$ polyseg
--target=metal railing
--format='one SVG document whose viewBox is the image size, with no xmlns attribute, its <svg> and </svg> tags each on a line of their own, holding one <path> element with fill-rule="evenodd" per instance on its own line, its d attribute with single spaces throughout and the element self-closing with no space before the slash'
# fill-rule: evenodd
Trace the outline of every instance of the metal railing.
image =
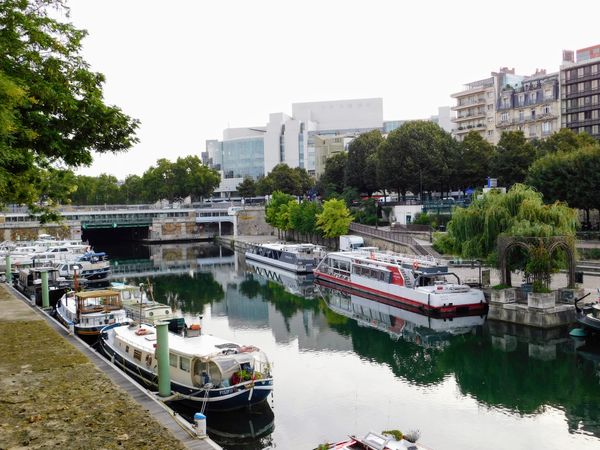
<svg viewBox="0 0 600 450">
<path fill-rule="evenodd" d="M 379 238 L 394 243 L 400 244 L 408 247 L 417 254 L 422 255 L 429 255 L 429 252 L 411 236 L 398 231 L 392 231 L 377 229 L 367 225 L 355 223 L 351 223 L 349 229 L 352 231 L 369 236 Z"/>
</svg>

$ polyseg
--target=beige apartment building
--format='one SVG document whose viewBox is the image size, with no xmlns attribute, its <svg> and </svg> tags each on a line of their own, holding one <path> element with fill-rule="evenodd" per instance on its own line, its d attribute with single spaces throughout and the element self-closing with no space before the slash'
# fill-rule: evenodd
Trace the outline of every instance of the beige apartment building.
<svg viewBox="0 0 600 450">
<path fill-rule="evenodd" d="M 324 172 L 327 159 L 339 153 L 347 151 L 347 145 L 357 136 L 354 134 L 349 134 L 345 135 L 323 136 L 314 135 L 315 159 L 315 175 L 316 179 L 320 178 Z"/>
<path fill-rule="evenodd" d="M 451 120 L 456 125 L 452 133 L 458 141 L 462 141 L 467 133 L 472 131 L 476 131 L 484 138 L 493 144 L 497 142 L 495 127 L 496 81 L 496 77 L 492 77 L 476 81 L 466 84 L 464 90 L 451 95 L 456 100 L 456 104 L 452 109 L 457 115 Z"/>
<path fill-rule="evenodd" d="M 546 74 L 545 70 L 536 70 L 535 74 L 501 86 L 496 109 L 496 124 L 498 140 L 503 131 L 522 131 L 527 139 L 544 139 L 560 129 L 561 121 L 560 87 L 559 73 Z"/>
</svg>

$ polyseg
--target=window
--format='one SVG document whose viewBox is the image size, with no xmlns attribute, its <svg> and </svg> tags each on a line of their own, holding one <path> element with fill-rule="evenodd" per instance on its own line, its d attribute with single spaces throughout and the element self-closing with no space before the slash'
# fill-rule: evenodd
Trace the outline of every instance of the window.
<svg viewBox="0 0 600 450">
<path fill-rule="evenodd" d="M 504 122 L 509 120 L 509 114 L 506 112 L 505 112 L 501 114 L 501 121 Z"/>
<path fill-rule="evenodd" d="M 552 126 L 551 122 L 546 122 L 542 123 L 542 133 L 545 135 L 550 134 L 552 131 Z"/>
<path fill-rule="evenodd" d="M 592 134 L 596 135 L 597 134 L 599 133 L 599 125 L 593 125 L 592 128 Z"/>
<path fill-rule="evenodd" d="M 177 358 L 178 358 L 176 354 L 170 353 L 169 354 L 169 363 L 171 367 L 177 367 Z"/>
<path fill-rule="evenodd" d="M 551 110 L 550 112 L 550 107 L 549 105 L 545 105 L 542 110 L 543 114 L 550 114 Z"/>
<path fill-rule="evenodd" d="M 596 79 L 591 81 L 591 89 L 594 90 L 598 88 L 598 79 Z"/>
<path fill-rule="evenodd" d="M 519 104 L 520 105 L 524 105 L 525 101 L 525 97 L 524 94 L 519 94 L 518 100 Z"/>
<path fill-rule="evenodd" d="M 503 97 L 502 100 L 502 107 L 506 108 L 510 107 L 510 105 L 508 97 Z M 491 106 L 490 104 L 489 106 Z"/>
<path fill-rule="evenodd" d="M 182 356 L 181 358 L 180 356 L 180 364 L 179 366 L 181 370 L 188 372 L 190 372 L 190 359 Z"/>
<path fill-rule="evenodd" d="M 537 101 L 537 92 L 532 92 L 529 94 L 529 98 L 530 104 L 535 104 Z"/>
<path fill-rule="evenodd" d="M 578 78 L 580 78 L 584 76 L 584 69 L 585 68 L 581 67 L 577 69 L 577 74 Z"/>
<path fill-rule="evenodd" d="M 536 130 L 535 126 L 530 126 L 529 129 L 529 137 L 535 137 L 536 135 Z"/>
<path fill-rule="evenodd" d="M 519 111 L 519 121 L 524 121 L 524 111 Z"/>
<path fill-rule="evenodd" d="M 592 110 L 591 114 L 591 118 L 594 119 L 598 119 L 599 117 L 599 111 L 597 110 Z"/>
<path fill-rule="evenodd" d="M 487 135 L 488 137 L 492 137 L 494 133 L 494 131 L 492 130 L 487 130 Z"/>
<path fill-rule="evenodd" d="M 141 361 L 141 354 L 142 354 L 140 350 L 136 349 L 134 349 L 134 352 L 133 357 L 139 361 Z"/>
<path fill-rule="evenodd" d="M 584 92 L 585 83 L 581 82 L 583 83 L 578 83 L 577 86 L 577 92 L 580 93 Z"/>
<path fill-rule="evenodd" d="M 536 116 L 536 111 L 537 110 L 533 109 L 531 111 L 531 119 L 534 120 L 535 120 Z"/>
<path fill-rule="evenodd" d="M 549 88 L 544 90 L 544 99 L 552 99 L 552 89 Z"/>
<path fill-rule="evenodd" d="M 598 102 L 599 96 L 597 95 L 593 95 L 591 98 L 591 103 L 595 105 L 599 103 Z"/>
</svg>

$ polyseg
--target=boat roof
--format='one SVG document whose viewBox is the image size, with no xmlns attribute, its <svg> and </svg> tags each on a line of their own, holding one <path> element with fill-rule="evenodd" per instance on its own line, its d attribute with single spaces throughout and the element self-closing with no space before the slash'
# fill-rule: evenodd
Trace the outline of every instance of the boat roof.
<svg viewBox="0 0 600 450">
<path fill-rule="evenodd" d="M 76 296 L 83 299 L 92 298 L 103 297 L 114 296 L 118 296 L 120 292 L 113 290 L 93 290 L 91 291 L 84 291 L 78 292 L 77 291 Z"/>
<path fill-rule="evenodd" d="M 316 244 L 308 243 L 295 243 L 291 244 L 287 243 L 283 243 L 273 242 L 275 243 L 268 242 L 270 243 L 259 244 L 255 246 L 259 247 L 268 248 L 276 250 L 290 250 L 307 249 L 322 248 Z"/>
<path fill-rule="evenodd" d="M 168 338 L 169 349 L 181 355 L 191 357 L 207 357 L 219 354 L 226 348 L 233 348 L 237 349 L 241 347 L 239 344 L 207 334 L 203 334 L 193 337 L 184 337 L 173 333 L 169 333 Z M 136 335 L 138 327 L 120 326 L 114 328 L 115 335 L 126 341 L 130 342 L 137 347 L 147 351 L 154 351 L 154 344 L 156 341 L 156 328 L 150 325 L 145 324 L 140 327 L 147 329 L 150 333 L 143 335 Z"/>
</svg>

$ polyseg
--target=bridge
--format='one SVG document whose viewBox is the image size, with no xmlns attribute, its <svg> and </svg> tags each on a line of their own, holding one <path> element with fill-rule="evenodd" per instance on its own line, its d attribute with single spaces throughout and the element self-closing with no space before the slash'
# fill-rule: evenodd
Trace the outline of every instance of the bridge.
<svg viewBox="0 0 600 450">
<path fill-rule="evenodd" d="M 147 240 L 156 241 L 188 239 L 209 239 L 216 236 L 227 235 L 237 235 L 237 210 L 241 208 L 226 204 L 194 204 L 188 205 L 172 204 L 158 205 L 147 205 L 64 206 L 58 209 L 63 219 L 62 223 L 53 225 L 69 228 L 71 232 L 66 237 L 77 238 L 81 237 L 82 230 L 92 230 L 130 228 L 144 228 L 148 229 Z M 11 208 L 0 214 L 0 230 L 4 228 L 4 240 L 31 239 L 37 237 L 37 232 L 26 233 L 26 230 L 41 228 L 39 221 L 24 208 Z M 52 226 L 44 224 L 44 229 Z"/>
</svg>

